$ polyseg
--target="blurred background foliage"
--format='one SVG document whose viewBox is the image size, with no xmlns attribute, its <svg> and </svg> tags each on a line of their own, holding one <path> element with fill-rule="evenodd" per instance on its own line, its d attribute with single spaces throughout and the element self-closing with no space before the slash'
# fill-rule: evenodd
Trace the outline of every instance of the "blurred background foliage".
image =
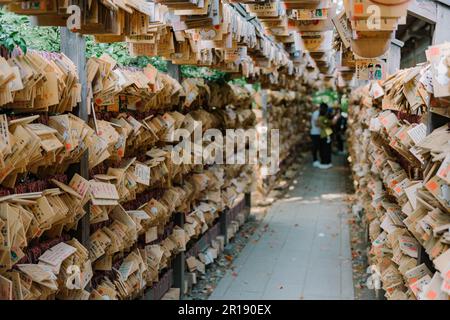
<svg viewBox="0 0 450 320">
<path fill-rule="evenodd" d="M 318 105 L 323 102 L 327 104 L 331 107 L 332 106 L 340 106 L 344 112 L 348 112 L 348 99 L 346 95 L 339 94 L 339 93 L 333 90 L 328 89 L 323 91 L 315 92 L 312 99 L 314 104 Z"/>
</svg>

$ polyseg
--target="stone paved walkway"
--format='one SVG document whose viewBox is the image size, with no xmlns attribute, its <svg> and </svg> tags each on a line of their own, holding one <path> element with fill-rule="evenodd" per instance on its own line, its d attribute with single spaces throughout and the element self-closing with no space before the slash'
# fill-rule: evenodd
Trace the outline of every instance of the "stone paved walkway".
<svg viewBox="0 0 450 320">
<path fill-rule="evenodd" d="M 209 299 L 318 299 L 354 299 L 349 231 L 345 213 L 347 209 L 344 200 L 348 186 L 350 173 L 343 157 L 334 157 L 333 161 L 335 165 L 332 169 L 322 170 L 309 166 L 297 177 L 285 198 L 277 201 L 270 207 L 259 228 L 235 261 L 235 269 L 228 271 L 226 275 L 220 282 Z"/>
</svg>

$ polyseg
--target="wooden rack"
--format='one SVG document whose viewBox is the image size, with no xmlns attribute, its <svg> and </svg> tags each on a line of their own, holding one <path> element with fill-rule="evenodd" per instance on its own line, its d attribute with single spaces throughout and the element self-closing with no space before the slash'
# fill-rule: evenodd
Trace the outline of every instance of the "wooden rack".
<svg viewBox="0 0 450 320">
<path fill-rule="evenodd" d="M 61 52 L 73 61 L 77 68 L 82 86 L 82 99 L 78 106 L 74 112 L 78 117 L 87 122 L 89 119 L 89 107 L 87 101 L 86 66 L 85 49 L 86 45 L 84 36 L 77 33 L 73 33 L 66 28 L 61 27 Z M 185 266 L 186 252 L 180 252 L 174 259 L 171 267 L 161 276 L 160 281 L 142 293 L 141 300 L 159 300 L 172 286 L 180 289 L 183 294 L 185 286 Z M 215 225 L 192 246 L 198 251 L 204 250 L 211 242 L 213 232 L 224 236 L 227 244 L 228 240 L 226 231 L 233 218 L 237 213 L 244 212 L 247 218 L 250 211 L 250 194 L 245 194 L 244 199 L 233 207 L 222 212 L 219 221 Z M 75 237 L 88 249 L 90 245 L 90 223 L 89 204 L 85 209 L 87 214 L 80 220 Z M 89 180 L 88 155 L 88 151 L 86 151 L 81 159 L 80 163 L 72 166 L 68 173 L 69 177 L 77 173 Z M 168 74 L 177 81 L 181 82 L 181 73 L 180 66 L 168 62 Z M 183 228 L 185 217 L 184 213 L 175 213 L 175 225 Z"/>
</svg>

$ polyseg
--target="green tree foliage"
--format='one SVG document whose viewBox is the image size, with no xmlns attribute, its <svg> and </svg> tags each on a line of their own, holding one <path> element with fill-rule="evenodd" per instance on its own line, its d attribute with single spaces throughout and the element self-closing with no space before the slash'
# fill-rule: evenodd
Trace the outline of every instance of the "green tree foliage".
<svg viewBox="0 0 450 320">
<path fill-rule="evenodd" d="M 344 112 L 347 112 L 348 108 L 348 99 L 346 95 L 342 95 L 342 96 L 336 92 L 337 91 L 327 89 L 327 90 L 319 92 L 314 93 L 313 96 L 313 103 L 317 105 L 323 102 L 327 103 L 329 106 L 338 105 L 341 107 Z"/>
<path fill-rule="evenodd" d="M 128 53 L 127 43 L 123 42 L 111 43 L 96 43 L 93 36 L 86 36 L 86 56 L 89 57 L 95 56 L 96 57 L 100 57 L 104 53 L 108 54 L 117 61 L 119 65 L 123 66 L 144 67 L 151 63 L 154 66 L 160 71 L 167 72 L 167 62 L 159 57 L 151 57 L 145 56 L 133 57 Z"/>
<path fill-rule="evenodd" d="M 323 102 L 326 103 L 331 106 L 335 104 L 335 103 L 338 99 L 338 95 L 336 91 L 330 90 L 329 89 L 324 91 L 314 93 L 313 96 L 313 103 L 318 105 L 319 104 Z"/>
<path fill-rule="evenodd" d="M 20 26 L 21 21 L 16 22 L 11 16 L 10 14 L 5 13 L 2 8 L 0 11 L 0 46 L 4 47 L 11 52 L 18 46 L 24 53 L 27 49 L 26 42 L 17 26 L 21 27 Z"/>
<path fill-rule="evenodd" d="M 203 78 L 209 81 L 224 81 L 228 80 L 228 74 L 225 72 L 208 68 L 206 67 L 202 67 L 186 65 L 182 65 L 181 68 L 181 76 L 184 78 Z"/>
<path fill-rule="evenodd" d="M 0 11 L 0 44 L 7 48 L 11 52 L 16 46 L 26 52 L 27 48 L 46 51 L 55 52 L 60 51 L 60 35 L 58 27 L 36 27 L 31 25 L 29 18 L 30 17 L 17 15 L 7 12 L 2 8 Z"/>
</svg>

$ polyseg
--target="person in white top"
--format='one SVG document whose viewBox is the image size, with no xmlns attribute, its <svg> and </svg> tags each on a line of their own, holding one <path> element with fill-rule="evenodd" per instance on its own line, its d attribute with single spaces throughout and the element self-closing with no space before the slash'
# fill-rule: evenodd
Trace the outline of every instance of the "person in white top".
<svg viewBox="0 0 450 320">
<path fill-rule="evenodd" d="M 313 166 L 315 167 L 319 167 L 320 163 L 318 159 L 318 154 L 320 143 L 320 134 L 321 130 L 319 126 L 318 127 L 319 109 L 317 106 L 311 116 L 311 124 L 310 135 L 312 143 L 312 148 L 313 162 Z"/>
</svg>

